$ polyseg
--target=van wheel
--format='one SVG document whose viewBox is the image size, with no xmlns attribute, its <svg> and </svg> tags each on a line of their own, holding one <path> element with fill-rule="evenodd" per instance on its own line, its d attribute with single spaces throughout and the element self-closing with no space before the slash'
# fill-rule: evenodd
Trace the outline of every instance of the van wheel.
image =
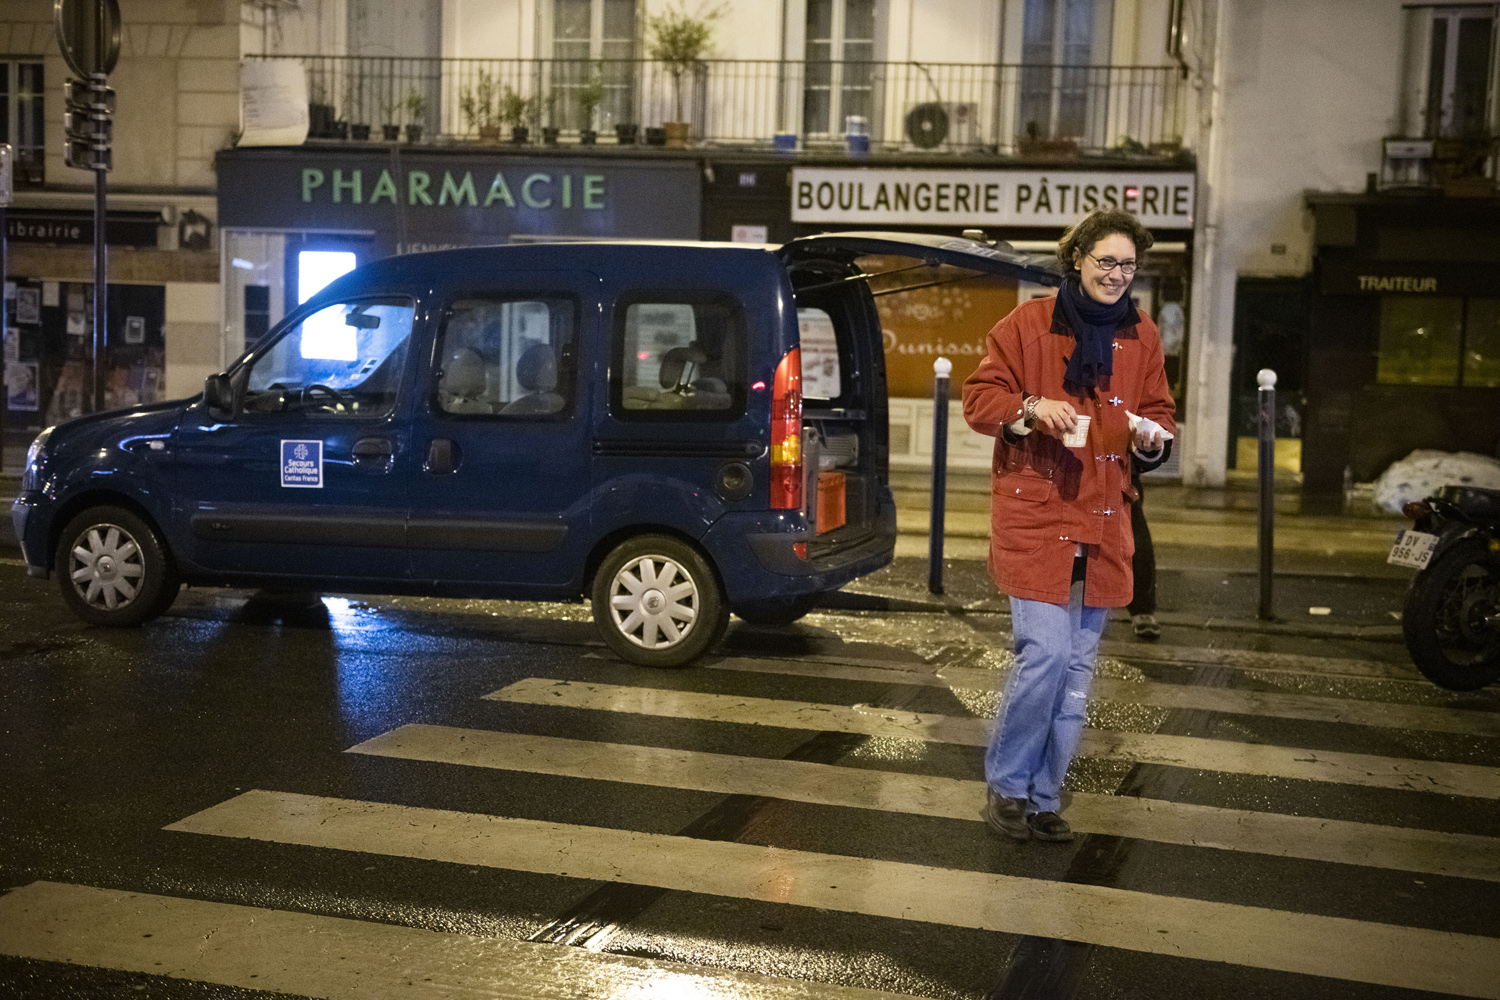
<svg viewBox="0 0 1500 1000">
<path fill-rule="evenodd" d="M 802 618 L 814 608 L 819 594 L 810 594 L 791 597 L 769 599 L 738 605 L 733 609 L 734 613 L 744 621 L 752 625 L 766 627 L 781 627 L 789 625 Z"/>
<path fill-rule="evenodd" d="M 158 535 L 148 523 L 127 509 L 102 505 L 85 511 L 73 518 L 62 532 L 54 559 L 62 596 L 73 612 L 87 623 L 106 626 L 135 626 L 157 617 L 169 607 L 179 591 L 179 582 Z"/>
<path fill-rule="evenodd" d="M 596 573 L 592 588 L 593 618 L 607 645 L 623 659 L 640 665 L 658 667 L 685 666 L 718 641 L 727 628 L 728 613 L 714 571 L 696 550 L 675 538 L 659 535 L 645 535 L 623 542 L 608 554 Z"/>
</svg>

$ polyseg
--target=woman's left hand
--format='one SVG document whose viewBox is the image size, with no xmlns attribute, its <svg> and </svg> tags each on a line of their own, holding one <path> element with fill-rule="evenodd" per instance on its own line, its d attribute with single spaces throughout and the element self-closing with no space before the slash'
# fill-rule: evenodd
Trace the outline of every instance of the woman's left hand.
<svg viewBox="0 0 1500 1000">
<path fill-rule="evenodd" d="M 1135 449 L 1143 453 L 1150 454 L 1161 449 L 1164 439 L 1163 428 L 1151 421 L 1143 420 L 1137 426 L 1135 434 Z"/>
</svg>

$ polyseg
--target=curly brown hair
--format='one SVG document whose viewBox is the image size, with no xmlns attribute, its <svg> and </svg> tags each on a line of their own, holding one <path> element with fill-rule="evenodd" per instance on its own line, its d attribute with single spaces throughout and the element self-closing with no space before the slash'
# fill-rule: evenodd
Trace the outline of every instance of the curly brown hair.
<svg viewBox="0 0 1500 1000">
<path fill-rule="evenodd" d="M 1151 233 L 1134 215 L 1119 209 L 1100 209 L 1089 214 L 1067 230 L 1058 244 L 1057 256 L 1060 272 L 1065 275 L 1074 269 L 1076 259 L 1080 253 L 1087 253 L 1101 240 L 1111 235 L 1120 234 L 1131 240 L 1136 250 L 1138 263 L 1143 261 L 1146 251 L 1155 243 Z"/>
</svg>

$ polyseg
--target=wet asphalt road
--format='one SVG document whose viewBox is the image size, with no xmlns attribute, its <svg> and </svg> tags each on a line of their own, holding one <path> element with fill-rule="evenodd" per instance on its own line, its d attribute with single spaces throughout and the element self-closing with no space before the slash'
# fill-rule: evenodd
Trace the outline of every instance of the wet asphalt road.
<svg viewBox="0 0 1500 1000">
<path fill-rule="evenodd" d="M 699 669 L 653 672 L 608 659 L 582 606 L 186 591 L 166 617 L 135 631 L 94 630 L 69 618 L 51 586 L 28 581 L 13 560 L 0 563 L 0 885 L 9 891 L 41 880 L 474 935 L 568 943 L 604 955 L 634 955 L 821 983 L 935 997 L 1410 997 L 1456 992 L 1418 974 L 1410 987 L 1144 950 L 1127 944 L 1062 942 L 1047 936 L 880 915 L 864 904 L 796 905 L 759 894 L 668 889 L 611 879 L 163 829 L 254 789 L 743 844 L 1146 894 L 1146 914 L 1173 914 L 1182 900 L 1260 908 L 1243 917 L 1275 937 L 1279 912 L 1350 919 L 1352 939 L 1372 925 L 1472 935 L 1471 961 L 1500 973 L 1500 878 L 1360 863 L 1334 846 L 1323 860 L 1095 832 L 1068 846 L 1000 841 L 971 818 L 895 811 L 347 752 L 352 746 L 414 724 L 820 764 L 890 774 L 978 781 L 982 748 L 962 741 L 865 735 L 838 730 L 485 698 L 530 677 L 727 697 L 724 704 L 760 698 L 972 720 L 993 712 L 995 699 L 973 680 L 1004 665 L 1008 622 L 999 604 L 943 613 L 889 610 L 904 583 L 888 575 L 786 631 L 734 627 L 721 650 Z M 1224 809 L 1493 838 L 1500 832 L 1500 691 L 1453 696 L 1418 680 L 1395 642 L 1170 626 L 1161 647 L 1141 647 L 1113 624 L 1099 672 L 1128 692 L 1090 707 L 1094 729 L 1398 760 L 1463 765 L 1468 795 L 1281 776 L 1238 766 L 1165 766 L 1102 755 L 1079 758 L 1068 783 L 1080 797 L 1131 796 Z M 0 994 L 12 998 L 266 996 L 245 983 L 211 985 L 137 971 L 0 956 Z M 1129 695 L 1156 686 L 1294 695 L 1290 714 L 1177 708 Z M 1295 697 L 1437 710 L 1429 729 L 1308 718 Z M 1398 590 L 1350 584 L 1349 620 L 1378 623 Z M 1286 953 L 1320 950 L 1286 931 Z M 1168 593 L 1162 600 L 1187 602 L 1202 582 Z M 1500 841 L 1463 841 L 1481 855 Z M 1203 651 L 1240 650 L 1225 663 Z"/>
</svg>

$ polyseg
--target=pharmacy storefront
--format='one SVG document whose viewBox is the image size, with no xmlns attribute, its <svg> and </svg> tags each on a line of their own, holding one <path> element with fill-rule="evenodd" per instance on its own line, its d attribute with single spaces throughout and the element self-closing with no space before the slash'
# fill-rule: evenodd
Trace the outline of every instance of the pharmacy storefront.
<svg viewBox="0 0 1500 1000">
<path fill-rule="evenodd" d="M 573 238 L 699 239 L 701 191 L 697 161 L 541 156 L 464 148 L 452 150 L 382 146 L 369 149 L 253 148 L 226 150 L 217 157 L 225 316 L 221 363 L 226 365 L 289 310 L 356 264 L 397 254 L 456 247 Z"/>
<path fill-rule="evenodd" d="M 790 172 L 791 219 L 799 235 L 836 230 L 903 230 L 958 234 L 967 229 L 982 229 L 988 238 L 1003 240 L 1022 251 L 1051 254 L 1066 227 L 1096 208 L 1119 208 L 1138 216 L 1158 241 L 1131 287 L 1138 306 L 1154 318 L 1162 329 L 1169 378 L 1181 409 L 1185 387 L 1186 337 L 1195 174 L 1180 170 L 985 168 L 934 169 L 895 167 L 799 166 Z M 953 362 L 954 403 L 949 422 L 950 465 L 987 468 L 994 440 L 969 431 L 959 409 L 957 388 L 983 358 L 987 331 L 1019 303 L 1055 290 L 994 277 L 982 277 L 904 290 L 876 289 L 885 342 L 891 409 L 892 464 L 925 467 L 931 463 L 933 360 L 942 355 Z"/>
</svg>

